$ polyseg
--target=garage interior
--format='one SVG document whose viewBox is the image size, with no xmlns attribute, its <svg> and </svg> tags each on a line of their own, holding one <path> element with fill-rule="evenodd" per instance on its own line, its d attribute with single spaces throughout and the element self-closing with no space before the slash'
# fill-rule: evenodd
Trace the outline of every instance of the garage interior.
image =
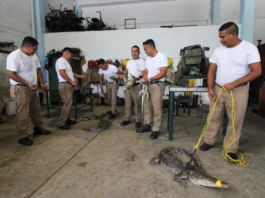
<svg viewBox="0 0 265 198">
<path fill-rule="evenodd" d="M 153 198 L 158 197 L 177 198 L 215 197 L 264 198 L 263 174 L 265 170 L 264 139 L 265 95 L 265 46 L 264 42 L 265 16 L 263 9 L 265 2 L 261 0 L 141 0 L 78 0 L 74 1 L 70 0 L 9 0 L 0 3 L 0 77 L 1 81 L 0 88 L 0 197 L 34 197 L 49 198 L 62 197 L 93 198 Z M 225 114 L 215 147 L 207 152 L 196 151 L 196 155 L 207 173 L 230 184 L 228 188 L 209 188 L 188 183 L 187 187 L 182 186 L 173 180 L 174 174 L 160 166 L 150 166 L 148 162 L 164 148 L 169 147 L 183 148 L 192 151 L 200 136 L 207 120 L 209 105 L 207 86 L 207 69 L 211 55 L 219 45 L 218 30 L 221 25 L 231 20 L 239 25 L 239 37 L 257 46 L 261 58 L 262 74 L 249 84 L 249 101 L 243 125 L 239 148 L 240 153 L 251 153 L 254 157 L 249 166 L 244 167 L 229 163 L 222 155 L 223 141 L 229 119 Z M 101 58 L 123 70 L 131 56 L 130 48 L 134 45 L 140 46 L 140 57 L 147 59 L 142 43 L 151 37 L 156 43 L 157 49 L 165 54 L 171 61 L 167 71 L 165 92 L 163 96 L 163 117 L 160 137 L 156 140 L 150 140 L 149 133 L 136 133 L 134 127 L 135 119 L 133 115 L 130 124 L 121 128 L 120 124 L 124 115 L 124 97 L 125 85 L 120 83 L 117 95 L 117 117 L 109 122 L 109 126 L 100 132 L 87 132 L 86 128 L 96 128 L 101 120 L 97 117 L 105 117 L 109 108 L 104 97 L 100 97 L 96 61 Z M 16 119 L 16 106 L 10 96 L 10 85 L 6 69 L 6 59 L 11 52 L 19 48 L 24 36 L 31 36 L 37 39 L 39 43 L 37 54 L 42 67 L 44 81 L 48 87 L 48 91 L 39 91 L 39 96 L 44 127 L 53 133 L 48 136 L 32 136 L 33 128 L 30 122 L 29 133 L 34 142 L 34 146 L 26 147 L 17 144 Z M 89 69 L 88 77 L 91 81 L 88 86 L 83 80 L 78 80 L 78 85 L 74 92 L 74 99 L 71 117 L 78 122 L 71 130 L 64 131 L 57 128 L 56 121 L 60 114 L 62 103 L 58 89 L 58 81 L 54 63 L 61 56 L 60 52 L 65 46 L 74 49 L 74 56 L 70 64 L 75 73 L 82 74 L 82 66 L 87 65 Z M 178 68 L 187 69 L 181 49 L 198 44 L 200 49 L 207 49 L 202 51 L 200 67 L 204 69 L 201 74 L 182 73 L 181 79 L 178 78 Z M 173 114 L 170 114 L 169 97 L 173 87 L 177 87 L 174 93 Z M 185 97 L 186 100 L 178 103 L 179 97 Z M 169 120 L 173 121 L 172 135 Z"/>
</svg>

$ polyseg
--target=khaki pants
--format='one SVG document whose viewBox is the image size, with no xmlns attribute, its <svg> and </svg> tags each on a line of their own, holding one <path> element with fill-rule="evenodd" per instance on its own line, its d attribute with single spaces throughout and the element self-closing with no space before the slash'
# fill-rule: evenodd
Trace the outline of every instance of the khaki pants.
<svg viewBox="0 0 265 198">
<path fill-rule="evenodd" d="M 135 104 L 135 108 L 136 122 L 140 122 L 141 120 L 141 97 L 139 97 L 139 92 L 140 92 L 142 87 L 137 85 L 134 86 L 126 90 L 125 97 L 125 115 L 123 120 L 125 121 L 129 121 L 131 114 L 132 107 L 133 103 Z"/>
<path fill-rule="evenodd" d="M 15 101 L 16 105 L 16 122 L 17 132 L 19 136 L 19 138 L 24 138 L 28 136 L 28 128 L 29 116 L 31 120 L 34 127 L 38 127 L 42 128 L 43 125 L 41 117 L 41 112 L 39 99 L 37 93 L 32 91 L 29 87 L 17 85 L 11 85 L 10 90 L 11 98 Z"/>
<path fill-rule="evenodd" d="M 154 131 L 160 131 L 160 127 L 162 119 L 162 104 L 163 96 L 165 89 L 165 84 L 163 83 L 159 83 L 155 84 L 151 84 L 148 86 L 149 98 L 148 100 L 145 100 L 144 105 L 144 124 L 150 124 L 152 119 L 151 116 L 152 116 L 151 107 L 153 108 L 154 114 L 154 125 L 152 129 Z"/>
<path fill-rule="evenodd" d="M 116 111 L 117 94 L 117 88 L 118 90 L 117 83 L 115 82 L 113 83 L 108 83 L 107 86 L 107 101 L 110 106 L 111 106 L 111 110 L 112 114 L 115 114 L 116 113 L 115 109 Z"/>
<path fill-rule="evenodd" d="M 63 104 L 62 111 L 61 109 L 61 114 L 58 120 L 57 121 L 57 125 L 60 126 L 65 125 L 66 120 L 69 118 L 70 118 L 72 108 L 73 96 L 73 86 L 69 83 L 59 83 L 58 87 L 59 91 Z"/>
<path fill-rule="evenodd" d="M 215 143 L 216 137 L 219 131 L 223 119 L 225 108 L 228 115 L 229 120 L 229 124 L 227 130 L 226 135 L 224 139 L 223 146 L 230 145 L 233 140 L 232 125 L 232 120 L 231 122 L 232 114 L 232 101 L 231 94 L 224 91 L 222 91 L 221 95 L 217 104 L 214 111 L 212 119 L 206 132 L 204 138 L 205 143 L 212 145 Z M 235 105 L 236 120 L 235 121 L 235 142 L 226 150 L 231 153 L 236 153 L 238 149 L 239 141 L 241 135 L 241 131 L 246 110 L 248 101 L 248 86 L 243 86 L 236 88 L 232 91 L 233 93 Z M 217 96 L 221 88 L 215 84 L 214 91 L 216 96 Z M 211 102 L 210 107 L 210 112 L 212 108 L 214 103 L 214 102 Z"/>
</svg>

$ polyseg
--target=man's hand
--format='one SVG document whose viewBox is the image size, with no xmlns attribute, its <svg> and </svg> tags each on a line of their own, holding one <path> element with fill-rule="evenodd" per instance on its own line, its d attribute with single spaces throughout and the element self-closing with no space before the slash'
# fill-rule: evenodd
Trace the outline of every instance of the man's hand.
<svg viewBox="0 0 265 198">
<path fill-rule="evenodd" d="M 27 84 L 27 85 L 30 89 L 35 90 L 37 90 L 38 86 L 37 88 L 37 85 L 30 83 Z"/>
<path fill-rule="evenodd" d="M 82 79 L 86 79 L 87 77 L 87 75 L 80 75 L 81 80 Z"/>
<path fill-rule="evenodd" d="M 216 98 L 216 97 L 213 90 L 211 90 L 213 89 L 209 90 L 209 97 L 210 101 L 214 101 Z"/>
<path fill-rule="evenodd" d="M 234 89 L 235 88 L 235 84 L 233 83 L 230 83 L 226 84 L 223 86 L 225 90 L 226 91 L 230 91 Z"/>
<path fill-rule="evenodd" d="M 73 86 L 77 86 L 77 82 L 72 81 L 71 83 Z"/>
<path fill-rule="evenodd" d="M 110 79 L 114 81 L 118 80 L 117 79 L 115 76 L 111 76 Z"/>
<path fill-rule="evenodd" d="M 43 83 L 41 83 L 41 89 L 46 90 L 47 90 L 47 86 Z"/>
</svg>

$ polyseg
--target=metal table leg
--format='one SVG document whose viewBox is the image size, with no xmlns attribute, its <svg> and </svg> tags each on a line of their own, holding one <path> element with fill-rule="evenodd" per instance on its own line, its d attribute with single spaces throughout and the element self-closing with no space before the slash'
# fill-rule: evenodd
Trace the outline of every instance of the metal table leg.
<svg viewBox="0 0 265 198">
<path fill-rule="evenodd" d="M 93 111 L 93 100 L 92 96 L 93 88 L 90 88 L 90 107 L 92 113 Z"/>
<path fill-rule="evenodd" d="M 47 118 L 50 118 L 50 111 L 49 100 L 48 96 L 49 98 L 48 90 L 46 90 L 45 94 L 46 92 L 46 98 L 47 112 Z"/>
<path fill-rule="evenodd" d="M 170 91 L 169 94 L 169 104 L 168 119 L 168 125 L 169 139 L 170 141 L 173 140 L 173 116 L 174 100 L 174 93 L 176 92 Z"/>
</svg>

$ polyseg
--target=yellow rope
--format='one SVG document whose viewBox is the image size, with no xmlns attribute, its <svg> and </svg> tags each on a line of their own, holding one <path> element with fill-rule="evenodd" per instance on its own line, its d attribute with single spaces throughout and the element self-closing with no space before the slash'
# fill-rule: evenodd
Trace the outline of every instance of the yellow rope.
<svg viewBox="0 0 265 198">
<path fill-rule="evenodd" d="M 236 114 L 235 107 L 235 103 L 233 93 L 232 91 L 229 91 L 222 87 L 219 92 L 214 104 L 209 114 L 205 125 L 197 143 L 193 148 L 194 150 L 198 149 L 199 146 L 210 123 L 217 104 L 223 90 L 231 94 L 232 102 L 232 119 L 231 117 L 232 125 L 232 134 L 224 147 L 223 151 L 222 152 L 223 157 L 236 164 L 240 166 L 244 166 L 245 167 L 250 165 L 252 160 L 253 160 L 253 155 L 249 153 L 244 154 L 237 152 L 238 159 L 236 160 L 233 159 L 228 155 L 227 150 L 236 140 L 235 141 L 236 136 L 235 125 Z M 247 162 L 244 158 L 244 156 L 250 156 L 250 158 Z M 231 142 L 231 138 L 233 138 L 232 140 Z"/>
</svg>

